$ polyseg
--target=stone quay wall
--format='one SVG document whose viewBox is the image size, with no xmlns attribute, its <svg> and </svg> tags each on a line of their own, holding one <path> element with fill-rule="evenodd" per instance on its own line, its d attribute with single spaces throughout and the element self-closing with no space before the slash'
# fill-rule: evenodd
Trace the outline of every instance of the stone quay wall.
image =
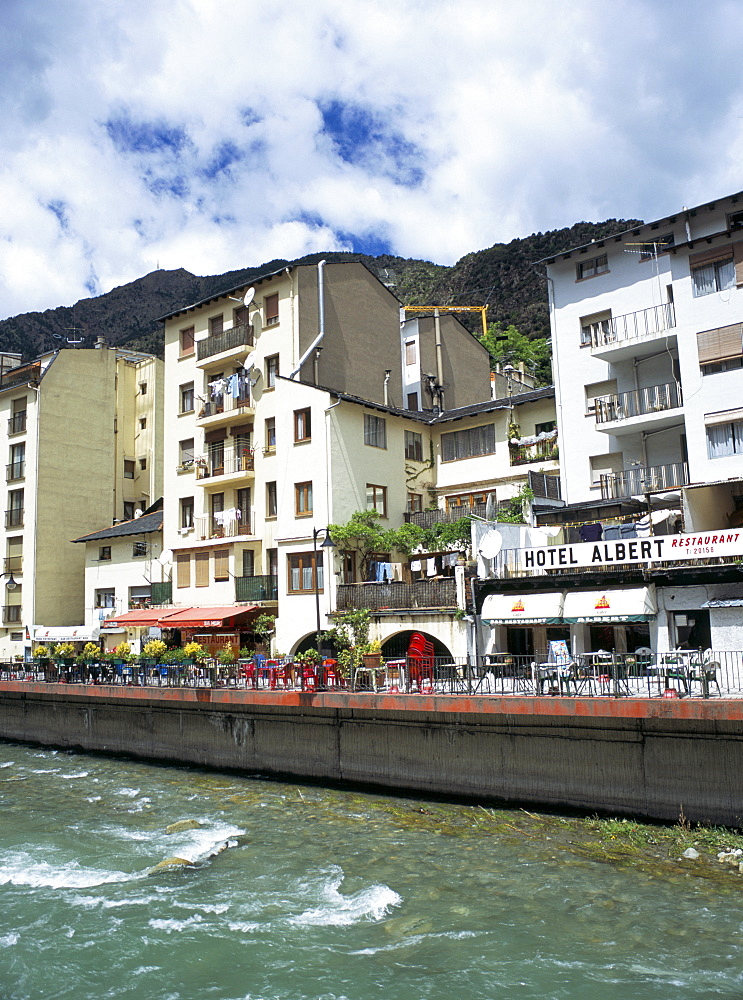
<svg viewBox="0 0 743 1000">
<path fill-rule="evenodd" d="M 278 692 L 225 689 L 120 687 L 10 682 L 0 683 L 0 738 L 4 739 L 263 775 L 348 783 L 398 791 L 594 812 L 673 822 L 683 813 L 691 821 L 743 827 L 743 700 L 566 698 Z"/>
</svg>

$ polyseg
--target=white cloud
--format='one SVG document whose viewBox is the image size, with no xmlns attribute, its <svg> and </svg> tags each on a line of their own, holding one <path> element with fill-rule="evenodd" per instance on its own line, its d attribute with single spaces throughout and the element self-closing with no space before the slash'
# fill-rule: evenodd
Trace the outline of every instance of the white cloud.
<svg viewBox="0 0 743 1000">
<path fill-rule="evenodd" d="M 740 7 L 733 1 L 657 3 L 627 0 L 566 5 L 547 0 L 355 0 L 321 0 L 272 6 L 253 0 L 127 0 L 5 1 L 0 8 L 0 201 L 0 316 L 72 302 L 94 289 L 102 291 L 161 266 L 211 273 L 348 245 L 347 240 L 387 242 L 393 252 L 450 263 L 466 252 L 530 233 L 613 216 L 652 218 L 739 188 L 743 88 L 736 49 Z"/>
</svg>

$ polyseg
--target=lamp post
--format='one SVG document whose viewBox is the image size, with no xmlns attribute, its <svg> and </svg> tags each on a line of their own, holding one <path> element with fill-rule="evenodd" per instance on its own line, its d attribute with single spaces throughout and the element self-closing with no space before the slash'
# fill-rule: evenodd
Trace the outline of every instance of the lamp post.
<svg viewBox="0 0 743 1000">
<path fill-rule="evenodd" d="M 316 612 L 316 646 L 319 658 L 318 669 L 318 690 L 322 685 L 322 665 L 320 599 L 319 570 L 323 568 L 323 587 L 324 585 L 324 550 L 336 548 L 328 528 L 313 528 L 313 551 L 314 585 Z M 318 563 L 318 537 L 325 536 L 320 547 L 320 555 L 323 562 Z"/>
</svg>

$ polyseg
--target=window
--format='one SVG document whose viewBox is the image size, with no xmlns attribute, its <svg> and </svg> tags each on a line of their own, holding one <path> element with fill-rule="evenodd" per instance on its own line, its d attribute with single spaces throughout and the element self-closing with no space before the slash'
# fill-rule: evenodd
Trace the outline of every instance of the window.
<svg viewBox="0 0 743 1000">
<path fill-rule="evenodd" d="M 495 502 L 495 493 L 469 493 L 451 496 L 446 497 L 446 505 L 448 510 L 460 508 L 473 508 L 477 506 L 486 504 L 489 496 L 492 495 Z"/>
<path fill-rule="evenodd" d="M 249 329 L 249 311 L 247 307 L 243 306 L 239 306 L 233 310 L 233 329 L 242 328 L 247 335 Z M 252 338 L 248 339 L 252 342 Z M 249 342 L 247 338 L 245 342 Z"/>
<path fill-rule="evenodd" d="M 407 409 L 417 411 L 418 409 L 418 392 L 407 393 Z"/>
<path fill-rule="evenodd" d="M 224 581 L 229 579 L 229 549 L 214 549 L 214 581 Z"/>
<path fill-rule="evenodd" d="M 276 445 L 276 428 L 275 417 L 265 419 L 265 452 L 271 452 L 275 451 Z"/>
<path fill-rule="evenodd" d="M 101 609 L 106 608 L 115 608 L 115 593 L 114 589 L 100 589 L 95 591 L 95 608 Z"/>
<path fill-rule="evenodd" d="M 202 551 L 194 552 L 194 565 L 195 587 L 209 587 L 209 551 Z"/>
<path fill-rule="evenodd" d="M 194 326 L 180 330 L 180 348 L 179 357 L 185 357 L 193 354 L 195 349 L 195 345 Z"/>
<path fill-rule="evenodd" d="M 590 457 L 591 482 L 593 486 L 600 486 L 602 476 L 615 475 L 622 472 L 624 467 L 623 454 L 619 452 L 617 453 L 609 453 Z"/>
<path fill-rule="evenodd" d="M 100 546 L 99 548 L 99 552 L 98 561 L 107 561 L 111 560 L 111 546 Z"/>
<path fill-rule="evenodd" d="M 274 355 L 267 358 L 265 362 L 266 372 L 266 388 L 271 389 L 275 387 L 277 377 L 279 374 L 279 355 Z"/>
<path fill-rule="evenodd" d="M 123 516 L 125 520 L 130 520 L 134 518 L 135 514 L 136 505 L 134 501 L 124 501 L 123 506 Z"/>
<path fill-rule="evenodd" d="M 366 484 L 366 510 L 376 510 L 380 517 L 387 517 L 387 487 L 373 484 Z"/>
<path fill-rule="evenodd" d="M 147 553 L 147 543 L 142 541 L 134 541 L 132 548 L 132 557 L 135 558 L 142 557 L 146 557 Z"/>
<path fill-rule="evenodd" d="M 210 317 L 208 321 L 209 331 L 209 336 L 217 336 L 222 334 L 224 325 L 223 314 L 220 314 L 216 316 Z"/>
<path fill-rule="evenodd" d="M 194 438 L 184 439 L 179 442 L 179 451 L 180 465 L 181 469 L 187 469 L 192 467 L 194 461 L 195 453 Z"/>
<path fill-rule="evenodd" d="M 611 319 L 611 311 L 605 311 L 601 313 L 581 318 L 580 323 L 581 327 L 580 342 L 581 347 L 601 346 L 612 342 L 616 339 L 613 331 Z"/>
<path fill-rule="evenodd" d="M 422 504 L 423 500 L 422 494 L 408 492 L 407 497 L 407 513 L 421 512 L 423 508 Z"/>
<path fill-rule="evenodd" d="M 26 429 L 27 405 L 26 396 L 12 400 L 12 415 L 9 421 L 9 426 L 8 433 L 11 434 L 23 433 Z"/>
<path fill-rule="evenodd" d="M 643 261 L 650 259 L 674 246 L 674 233 L 670 233 L 644 242 L 641 246 L 640 260 Z"/>
<path fill-rule="evenodd" d="M 247 549 L 242 551 L 242 576 L 246 577 L 250 577 L 254 576 L 255 566 L 255 554 L 253 549 Z"/>
<path fill-rule="evenodd" d="M 124 460 L 124 473 L 123 471 L 124 478 L 131 479 L 135 479 L 136 465 L 135 461 L 131 460 Z"/>
<path fill-rule="evenodd" d="M 405 341 L 405 361 L 406 365 L 412 365 L 416 363 L 417 357 L 416 345 L 415 341 Z"/>
<path fill-rule="evenodd" d="M 617 391 L 617 379 L 613 379 L 585 385 L 586 409 L 586 415 L 595 415 L 596 409 L 596 400 L 602 397 L 616 395 Z"/>
<path fill-rule="evenodd" d="M 10 446 L 10 463 L 7 469 L 7 481 L 11 482 L 15 480 L 22 479 L 25 475 L 25 443 L 21 443 Z"/>
<path fill-rule="evenodd" d="M 727 370 L 734 370 L 741 367 L 741 361 L 743 357 L 743 324 L 737 323 L 722 328 L 718 328 L 697 333 L 697 347 L 700 366 L 703 374 L 711 374 Z"/>
<path fill-rule="evenodd" d="M 386 422 L 385 418 L 366 413 L 364 416 L 364 444 L 379 448 L 386 448 Z"/>
<path fill-rule="evenodd" d="M 495 424 L 488 424 L 441 435 L 441 443 L 442 461 L 446 462 L 495 453 Z"/>
<path fill-rule="evenodd" d="M 270 326 L 278 324 L 279 320 L 279 296 L 277 292 L 264 298 L 264 308 L 265 322 L 266 326 Z"/>
<path fill-rule="evenodd" d="M 146 417 L 142 417 L 139 421 L 140 429 L 142 430 L 146 429 L 147 425 L 147 419 Z"/>
<path fill-rule="evenodd" d="M 180 527 L 183 529 L 191 529 L 194 525 L 194 497 L 184 497 L 180 499 Z"/>
<path fill-rule="evenodd" d="M 583 261 L 577 264 L 577 281 L 600 274 L 608 272 L 608 262 L 607 255 L 605 254 L 592 259 Z"/>
<path fill-rule="evenodd" d="M 727 226 L 728 230 L 733 230 L 743 228 L 743 212 L 739 211 L 728 215 L 727 220 Z"/>
<path fill-rule="evenodd" d="M 239 533 L 243 535 L 251 533 L 251 487 L 244 487 L 236 490 L 236 507 L 238 514 L 238 521 Z"/>
<path fill-rule="evenodd" d="M 191 382 L 180 386 L 180 413 L 188 413 L 194 411 L 194 383 Z"/>
<path fill-rule="evenodd" d="M 276 578 L 278 575 L 278 548 L 268 548 L 266 551 L 266 563 L 268 571 L 268 575 Z"/>
<path fill-rule="evenodd" d="M 277 482 L 266 482 L 266 517 L 277 517 Z"/>
<path fill-rule="evenodd" d="M 147 394 L 147 389 L 148 385 L 147 382 L 141 382 L 139 385 L 139 390 L 141 395 L 143 395 Z"/>
<path fill-rule="evenodd" d="M 535 435 L 552 432 L 556 427 L 556 421 L 552 420 L 541 423 L 535 424 Z"/>
<path fill-rule="evenodd" d="M 190 553 L 176 553 L 176 584 L 177 588 L 190 587 Z"/>
<path fill-rule="evenodd" d="M 738 411 L 739 419 L 727 419 L 725 414 L 716 415 L 709 419 L 706 429 L 708 456 L 711 459 L 743 454 L 743 413 Z"/>
<path fill-rule="evenodd" d="M 311 412 L 309 408 L 294 411 L 294 437 L 295 443 L 305 442 L 311 440 Z"/>
<path fill-rule="evenodd" d="M 313 552 L 305 552 L 288 555 L 288 593 L 296 593 L 317 592 L 322 592 L 324 584 L 323 575 L 323 568 L 321 556 L 318 560 L 317 573 L 315 573 L 315 564 Z"/>
<path fill-rule="evenodd" d="M 224 493 L 213 493 L 210 498 L 211 516 L 211 532 L 213 536 L 222 537 L 224 533 L 224 520 L 223 516 L 224 506 Z"/>
<path fill-rule="evenodd" d="M 313 499 L 312 482 L 303 482 L 295 484 L 295 512 L 296 516 L 307 516 L 313 514 Z"/>
<path fill-rule="evenodd" d="M 146 457 L 144 457 L 139 459 L 139 462 L 140 470 L 145 471 L 147 467 L 147 461 Z"/>
<path fill-rule="evenodd" d="M 354 584 L 356 577 L 356 553 L 352 551 L 344 550 L 340 553 L 341 557 L 341 582 L 345 584 Z"/>
<path fill-rule="evenodd" d="M 692 269 L 693 297 L 700 297 L 704 295 L 729 289 L 735 287 L 735 269 L 732 254 L 730 258 Z"/>
<path fill-rule="evenodd" d="M 405 458 L 409 460 L 419 461 L 423 461 L 422 434 L 405 430 Z"/>
<path fill-rule="evenodd" d="M 8 491 L 8 508 L 6 512 L 6 528 L 18 527 L 22 527 L 24 523 L 24 490 L 22 489 Z"/>
</svg>

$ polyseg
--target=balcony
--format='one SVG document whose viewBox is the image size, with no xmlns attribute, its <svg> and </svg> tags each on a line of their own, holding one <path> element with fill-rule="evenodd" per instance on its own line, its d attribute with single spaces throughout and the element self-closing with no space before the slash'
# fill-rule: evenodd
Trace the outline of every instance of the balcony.
<svg viewBox="0 0 743 1000">
<path fill-rule="evenodd" d="M 3 562 L 3 572 L 6 574 L 10 573 L 17 574 L 22 573 L 23 558 L 20 554 L 15 556 L 6 557 Z"/>
<path fill-rule="evenodd" d="M 229 538 L 249 535 L 251 531 L 250 520 L 247 513 L 237 512 L 239 516 L 235 516 L 236 507 L 224 512 L 200 515 L 194 519 L 195 533 L 196 537 L 201 539 L 212 538 Z"/>
<path fill-rule="evenodd" d="M 278 577 L 270 575 L 258 575 L 256 576 L 249 576 L 235 577 L 235 601 L 240 602 L 274 602 L 278 600 Z"/>
<path fill-rule="evenodd" d="M 18 461 L 10 463 L 6 467 L 6 482 L 12 482 L 23 479 L 25 476 L 25 461 Z"/>
<path fill-rule="evenodd" d="M 379 584 L 375 583 L 343 584 L 338 586 L 336 597 L 336 611 L 341 612 L 360 609 L 367 609 L 375 611 L 386 610 L 446 609 L 451 610 L 457 608 L 456 583 L 453 578 L 439 580 L 424 580 L 409 584 L 401 583 Z"/>
<path fill-rule="evenodd" d="M 27 411 L 23 410 L 13 414 L 13 415 L 8 421 L 8 436 L 25 432 L 26 428 L 26 421 Z"/>
<path fill-rule="evenodd" d="M 2 619 L 4 624 L 19 624 L 22 620 L 22 605 L 9 605 L 7 606 L 3 606 L 3 617 Z"/>
<path fill-rule="evenodd" d="M 675 325 L 675 313 L 673 302 L 660 305 L 614 317 L 601 324 L 596 324 L 591 336 L 591 352 L 593 356 L 606 360 L 617 361 L 625 357 L 639 356 L 657 349 L 657 338 L 672 336 L 669 332 Z"/>
<path fill-rule="evenodd" d="M 247 415 L 252 414 L 253 404 L 248 384 L 240 387 L 239 395 L 234 397 L 226 393 L 214 399 L 204 402 L 199 410 L 196 422 L 198 426 L 207 428 L 226 426 L 234 422 L 236 418 L 243 418 Z"/>
<path fill-rule="evenodd" d="M 595 405 L 596 429 L 616 435 L 623 433 L 632 433 L 647 430 L 660 430 L 677 422 L 679 415 L 677 411 L 682 405 L 682 395 L 680 383 L 674 382 L 655 385 L 637 390 L 596 398 Z"/>
<path fill-rule="evenodd" d="M 23 527 L 24 523 L 24 508 L 13 508 L 5 511 L 5 528 L 12 528 Z"/>
<path fill-rule="evenodd" d="M 655 493 L 684 486 L 689 482 L 687 465 L 684 461 L 652 467 L 638 467 L 619 473 L 601 475 L 601 492 L 603 501 L 632 496 L 639 496 L 649 493 Z"/>
<path fill-rule="evenodd" d="M 208 364 L 210 359 L 229 360 L 232 355 L 246 354 L 253 346 L 254 342 L 252 327 L 246 324 L 239 324 L 218 334 L 210 336 L 201 341 L 197 342 L 197 365 L 202 366 L 202 362 Z"/>
<path fill-rule="evenodd" d="M 164 605 L 172 603 L 172 581 L 164 581 L 162 582 L 151 582 L 151 605 Z"/>
<path fill-rule="evenodd" d="M 532 444 L 509 445 L 510 461 L 511 466 L 515 466 L 539 462 L 554 461 L 559 460 L 559 447 L 555 436 Z"/>
<path fill-rule="evenodd" d="M 230 451 L 223 452 L 216 451 L 205 457 L 198 457 L 195 462 L 196 480 L 203 480 L 233 476 L 243 477 L 247 473 L 252 473 L 254 469 L 254 457 L 251 450 L 234 452 Z"/>
<path fill-rule="evenodd" d="M 462 505 L 446 509 L 438 508 L 431 510 L 412 512 L 407 512 L 403 515 L 405 523 L 415 524 L 423 528 L 428 528 L 440 523 L 453 523 L 463 518 L 474 514 L 483 519 L 486 515 L 486 503 L 480 503 L 473 505 Z"/>
</svg>

